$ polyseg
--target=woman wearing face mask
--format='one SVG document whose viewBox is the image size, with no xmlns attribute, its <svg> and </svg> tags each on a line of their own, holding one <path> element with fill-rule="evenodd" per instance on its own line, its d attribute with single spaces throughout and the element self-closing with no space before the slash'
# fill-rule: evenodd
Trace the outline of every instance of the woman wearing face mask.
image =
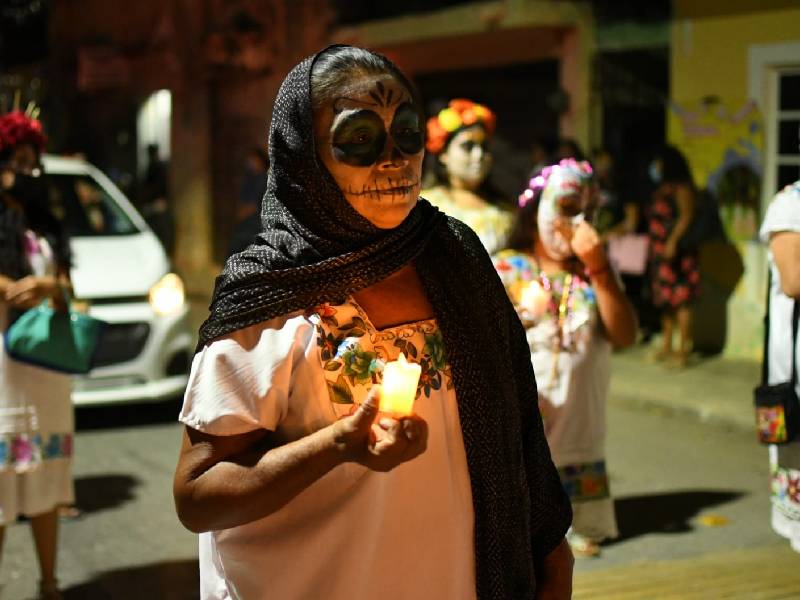
<svg viewBox="0 0 800 600">
<path fill-rule="evenodd" d="M 209 318 L 203 326 L 180 418 L 186 427 L 173 489 L 180 519 L 200 536 L 201 598 L 441 599 L 569 598 L 572 558 L 564 537 L 570 521 L 570 508 L 549 455 L 538 412 L 530 400 L 537 392 L 521 325 L 475 233 L 418 197 L 423 151 L 420 106 L 406 77 L 386 58 L 359 48 L 336 45 L 299 63 L 284 80 L 275 103 L 269 140 L 272 162 L 262 212 L 262 231 L 253 246 L 229 259 L 217 284 Z M 401 351 L 422 368 L 413 417 L 379 415 L 381 363 L 396 359 Z"/>
<path fill-rule="evenodd" d="M 488 146 L 495 129 L 496 116 L 485 106 L 463 99 L 454 99 L 446 108 L 427 121 L 427 150 L 437 158 L 434 173 L 440 184 L 422 191 L 422 196 L 446 213 L 465 223 L 476 232 L 489 254 L 501 249 L 511 224 L 512 213 L 503 206 L 486 187 L 492 159 Z"/>
<path fill-rule="evenodd" d="M 71 471 L 73 423 L 69 376 L 14 361 L 3 350 L 0 354 L 0 546 L 5 528 L 23 514 L 30 518 L 41 572 L 40 598 L 59 598 L 56 579 L 56 558 L 58 523 L 57 506 L 71 504 L 74 499 Z M 39 159 L 45 143 L 40 122 L 16 110 L 0 118 L 0 329 L 4 332 L 15 315 L 46 300 L 64 306 L 64 290 L 69 288 L 69 247 L 58 222 L 49 211 L 47 187 Z"/>
<path fill-rule="evenodd" d="M 635 341 L 637 324 L 635 314 L 610 266 L 597 231 L 587 222 L 596 198 L 589 163 L 568 159 L 544 169 L 541 175 L 532 179 L 529 187 L 520 197 L 520 205 L 509 240 L 509 248 L 494 256 L 495 266 L 526 329 L 531 358 L 537 379 L 539 408 L 544 419 L 546 436 L 563 484 L 572 502 L 574 520 L 568 538 L 574 552 L 582 557 L 599 555 L 599 542 L 618 535 L 605 464 L 605 408 L 609 385 L 611 349 L 629 346 Z"/>
<path fill-rule="evenodd" d="M 661 311 L 663 345 L 654 355 L 655 360 L 666 361 L 669 366 L 680 367 L 685 366 L 692 348 L 692 303 L 697 297 L 700 280 L 698 249 L 681 242 L 692 223 L 695 205 L 695 190 L 688 164 L 682 153 L 672 146 L 666 146 L 654 159 L 649 168 L 649 175 L 655 187 L 649 212 L 648 232 L 650 237 L 650 273 L 653 295 L 653 305 Z M 677 322 L 680 343 L 677 353 L 673 353 L 673 333 Z"/>
</svg>

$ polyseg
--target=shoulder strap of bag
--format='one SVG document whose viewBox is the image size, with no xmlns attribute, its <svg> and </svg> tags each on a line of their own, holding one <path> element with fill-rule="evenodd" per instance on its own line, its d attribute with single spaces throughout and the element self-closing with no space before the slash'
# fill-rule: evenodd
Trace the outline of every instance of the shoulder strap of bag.
<svg viewBox="0 0 800 600">
<path fill-rule="evenodd" d="M 764 324 L 764 343 L 762 367 L 762 384 L 766 385 L 768 383 L 769 365 L 769 344 L 770 322 L 770 307 L 772 276 L 771 265 L 769 268 L 766 305 L 767 307 Z M 796 300 L 793 302 L 792 325 L 792 369 L 791 382 L 792 386 L 796 385 L 798 377 L 797 366 L 797 344 L 798 332 L 800 328 L 800 301 Z"/>
<path fill-rule="evenodd" d="M 791 383 L 793 387 L 796 386 L 798 377 L 797 366 L 797 347 L 798 331 L 800 324 L 800 301 L 795 300 L 793 304 L 792 342 L 792 370 Z"/>
<path fill-rule="evenodd" d="M 762 385 L 768 385 L 769 363 L 769 344 L 770 322 L 770 305 L 771 295 L 772 269 L 771 265 L 768 265 L 768 280 L 766 288 L 766 311 L 764 319 L 764 342 L 762 360 L 762 372 L 761 381 Z"/>
</svg>

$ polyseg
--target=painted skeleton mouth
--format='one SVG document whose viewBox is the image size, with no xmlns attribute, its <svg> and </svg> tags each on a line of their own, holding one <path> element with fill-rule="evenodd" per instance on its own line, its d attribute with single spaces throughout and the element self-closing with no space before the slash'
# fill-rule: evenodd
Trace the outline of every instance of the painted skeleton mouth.
<svg viewBox="0 0 800 600">
<path fill-rule="evenodd" d="M 403 185 L 398 185 L 384 188 L 380 187 L 370 188 L 366 188 L 359 192 L 353 191 L 351 195 L 362 196 L 405 195 L 412 192 L 417 185 L 417 182 L 410 182 Z"/>
</svg>

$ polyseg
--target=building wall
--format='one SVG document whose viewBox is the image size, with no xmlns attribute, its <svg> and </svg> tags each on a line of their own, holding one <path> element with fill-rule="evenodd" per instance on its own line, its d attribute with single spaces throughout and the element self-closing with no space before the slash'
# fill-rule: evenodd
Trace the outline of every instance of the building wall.
<svg viewBox="0 0 800 600">
<path fill-rule="evenodd" d="M 750 55 L 754 46 L 800 41 L 800 6 L 797 2 L 773 0 L 737 0 L 698 3 L 691 0 L 674 0 L 674 20 L 671 27 L 671 105 L 668 118 L 668 139 L 683 150 L 690 161 L 697 184 L 721 192 L 720 201 L 726 229 L 741 254 L 744 265 L 744 274 L 727 304 L 728 328 L 725 353 L 733 357 L 760 358 L 766 277 L 766 252 L 755 238 L 765 203 L 771 192 L 761 186 L 766 148 L 770 142 L 764 116 L 764 96 L 759 89 L 751 98 L 750 83 Z M 753 174 L 748 189 L 740 187 L 737 198 L 726 197 L 725 177 L 734 166 Z M 711 273 L 727 268 L 723 257 L 711 255 L 706 266 Z M 706 289 L 708 296 L 720 295 L 720 290 Z"/>
</svg>

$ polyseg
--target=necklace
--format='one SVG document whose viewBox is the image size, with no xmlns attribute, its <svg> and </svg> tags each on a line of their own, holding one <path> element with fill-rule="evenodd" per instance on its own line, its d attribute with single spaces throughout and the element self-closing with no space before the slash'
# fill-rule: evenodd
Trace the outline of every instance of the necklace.
<svg viewBox="0 0 800 600">
<path fill-rule="evenodd" d="M 556 303 L 552 282 L 545 272 L 539 267 L 539 279 L 543 288 L 549 293 L 551 298 L 550 307 L 555 319 L 557 327 L 556 335 L 553 340 L 552 357 L 552 367 L 548 384 L 548 388 L 554 387 L 558 379 L 559 375 L 558 366 L 560 354 L 565 345 L 565 326 L 569 316 L 572 305 L 571 298 L 573 290 L 574 278 L 572 273 L 566 274 L 561 292 L 559 301 Z"/>
</svg>

